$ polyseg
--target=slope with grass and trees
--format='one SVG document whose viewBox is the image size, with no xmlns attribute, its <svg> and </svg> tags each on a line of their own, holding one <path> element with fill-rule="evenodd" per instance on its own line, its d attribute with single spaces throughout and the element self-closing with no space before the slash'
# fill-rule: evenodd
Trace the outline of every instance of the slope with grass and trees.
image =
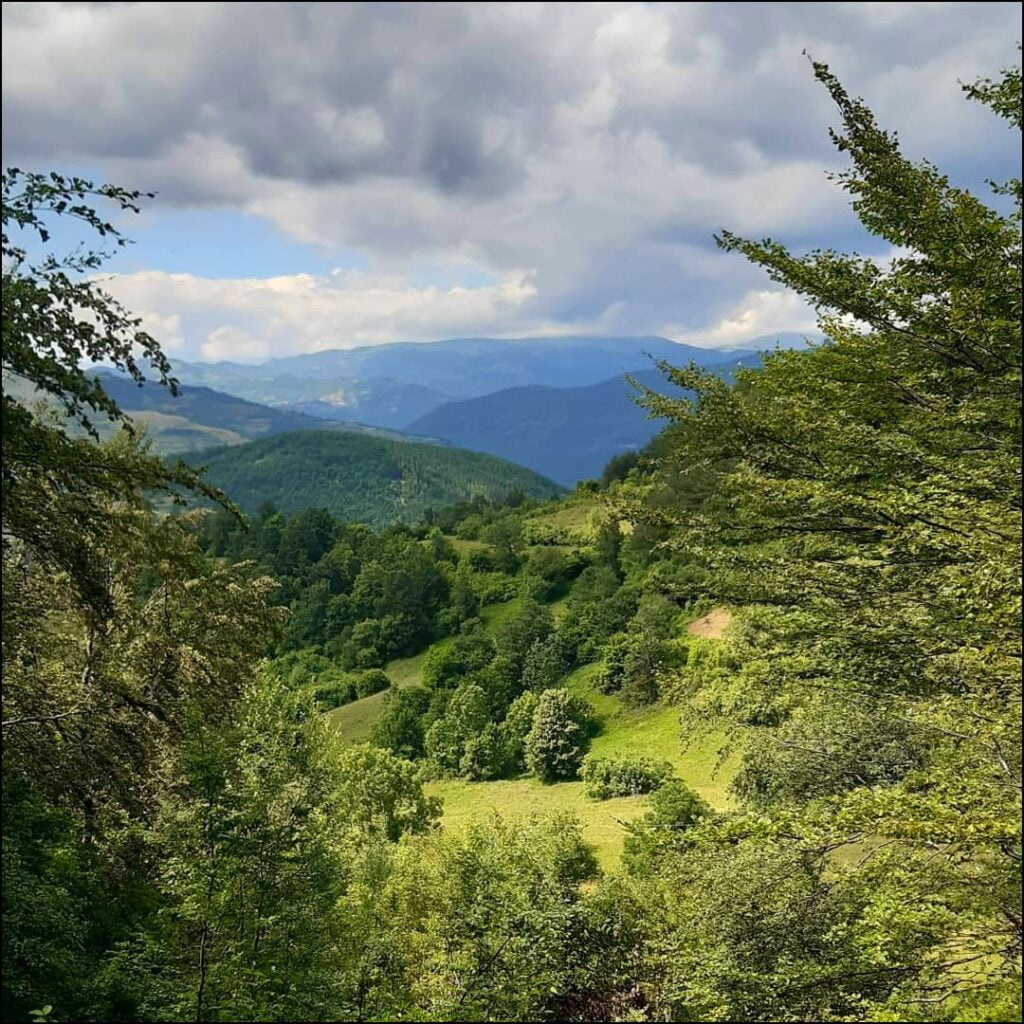
<svg viewBox="0 0 1024 1024">
<path fill-rule="evenodd" d="M 851 196 L 854 212 L 895 254 L 886 264 L 826 250 L 801 254 L 723 233 L 723 248 L 746 256 L 818 308 L 825 341 L 805 351 L 780 351 L 732 378 L 665 364 L 666 376 L 689 397 L 647 391 L 647 404 L 668 426 L 644 451 L 617 459 L 571 495 L 489 494 L 471 484 L 448 501 L 410 513 L 408 523 L 372 526 L 311 506 L 261 504 L 248 521 L 196 471 L 152 456 L 122 432 L 108 443 L 88 436 L 93 417 L 121 417 L 90 360 L 117 364 L 137 380 L 143 363 L 172 391 L 176 387 L 159 345 L 96 279 L 102 257 L 87 252 L 35 260 L 19 245 L 19 231 L 47 246 L 52 220 L 72 215 L 105 240 L 121 238 L 96 208 L 111 201 L 122 213 L 146 197 L 86 180 L 8 172 L 3 181 L 3 369 L 63 406 L 65 418 L 44 417 L 3 388 L 3 1017 L 10 1020 L 1020 1020 L 1020 181 L 1006 182 L 991 205 L 951 183 L 932 165 L 912 162 L 822 64 L 813 72 L 835 102 L 841 124 L 832 137 L 851 165 L 836 183 Z M 966 89 L 1018 130 L 1021 127 L 1020 71 Z M 385 441 L 343 435 L 283 435 L 236 448 L 237 455 L 327 436 L 330 444 Z M 217 503 L 175 516 L 153 513 L 153 493 Z M 304 470 L 328 453 L 320 440 L 304 449 Z"/>
<path fill-rule="evenodd" d="M 308 430 L 280 434 L 242 445 L 194 453 L 193 460 L 204 467 L 206 478 L 249 514 L 268 501 L 289 514 L 309 508 L 325 508 L 343 519 L 378 524 L 397 522 L 413 523 L 430 516 L 432 510 L 478 496 L 499 501 L 510 495 L 550 497 L 560 493 L 560 486 L 528 469 L 485 454 L 412 441 L 400 441 L 344 431 Z"/>
</svg>

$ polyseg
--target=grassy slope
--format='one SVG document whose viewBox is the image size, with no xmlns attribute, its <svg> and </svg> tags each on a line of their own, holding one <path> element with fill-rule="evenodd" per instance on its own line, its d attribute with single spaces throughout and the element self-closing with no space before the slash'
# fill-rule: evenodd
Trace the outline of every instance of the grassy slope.
<svg viewBox="0 0 1024 1024">
<path fill-rule="evenodd" d="M 477 783 L 451 779 L 428 784 L 428 792 L 444 799 L 443 824 L 455 829 L 482 815 L 546 816 L 562 812 L 572 812 L 581 822 L 585 839 L 594 846 L 600 865 L 606 871 L 614 870 L 621 854 L 625 831 L 623 824 L 643 814 L 648 799 L 643 797 L 596 801 L 586 798 L 580 781 L 546 785 L 533 778 Z M 617 696 L 598 693 L 592 684 L 598 667 L 591 665 L 580 668 L 568 678 L 566 686 L 592 703 L 600 727 L 590 749 L 597 756 L 636 753 L 670 761 L 676 768 L 677 775 L 714 806 L 721 807 L 728 803 L 727 789 L 731 765 L 716 766 L 720 737 L 711 735 L 685 747 L 681 740 L 677 710 L 668 706 L 639 711 L 625 709 Z"/>
<path fill-rule="evenodd" d="M 482 815 L 497 814 L 520 817 L 571 813 L 581 820 L 585 839 L 594 846 L 602 869 L 615 870 L 625 835 L 624 823 L 643 814 L 648 800 L 644 797 L 594 801 L 584 796 L 582 782 L 545 785 L 530 777 L 482 783 L 454 779 L 428 783 L 427 791 L 444 799 L 443 825 L 455 829 Z M 667 706 L 635 711 L 624 707 L 617 696 L 600 693 L 593 685 L 598 666 L 589 664 L 578 669 L 565 680 L 568 688 L 592 703 L 599 726 L 590 750 L 598 756 L 638 753 L 672 762 L 679 777 L 713 805 L 720 808 L 728 804 L 727 785 L 732 773 L 731 764 L 718 765 L 719 736 L 711 735 L 689 744 L 683 743 L 676 709 Z M 347 742 L 365 741 L 383 701 L 383 692 L 331 711 L 332 722 Z M 594 502 L 568 500 L 553 511 L 535 517 L 545 525 L 585 540 L 590 533 Z M 385 669 L 397 687 L 419 684 L 426 651 L 415 656 L 390 662 Z M 520 607 L 519 599 L 486 607 L 481 615 L 493 630 Z M 557 617 L 564 604 L 562 600 L 551 605 Z"/>
<path fill-rule="evenodd" d="M 345 742 L 357 743 L 366 740 L 378 715 L 387 690 L 358 700 L 333 710 L 329 714 L 332 725 Z M 384 667 L 394 686 L 402 688 L 420 684 L 422 677 L 423 663 L 430 648 L 414 656 L 393 660 Z M 490 629 L 495 628 L 508 619 L 521 605 L 520 598 L 484 607 L 481 616 Z M 451 641 L 446 638 L 436 643 L 433 647 L 442 647 Z"/>
</svg>

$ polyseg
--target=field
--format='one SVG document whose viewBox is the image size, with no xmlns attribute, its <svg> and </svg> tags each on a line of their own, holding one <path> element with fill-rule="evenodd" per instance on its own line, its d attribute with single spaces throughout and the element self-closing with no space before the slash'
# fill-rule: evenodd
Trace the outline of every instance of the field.
<svg viewBox="0 0 1024 1024">
<path fill-rule="evenodd" d="M 592 499 L 568 499 L 563 502 L 553 511 L 546 510 L 540 514 L 527 517 L 525 521 L 528 530 L 532 523 L 544 531 L 561 537 L 568 543 L 586 543 L 593 538 L 593 518 L 600 505 Z"/>
<path fill-rule="evenodd" d="M 597 801 L 585 797 L 580 781 L 546 785 L 531 777 L 489 782 L 446 780 L 427 783 L 428 793 L 443 798 L 443 827 L 457 829 L 482 816 L 527 817 L 571 813 L 580 820 L 585 839 L 594 846 L 602 870 L 613 871 L 618 863 L 626 833 L 625 824 L 641 815 L 647 806 L 646 796 Z M 565 686 L 593 705 L 596 724 L 590 751 L 600 757 L 638 753 L 672 763 L 678 776 L 714 807 L 726 807 L 729 802 L 727 786 L 733 770 L 730 762 L 720 763 L 721 735 L 710 734 L 684 743 L 677 708 L 661 706 L 637 710 L 625 707 L 617 696 L 601 693 L 594 684 L 598 666 L 586 664 L 567 677 Z M 367 740 L 386 693 L 379 693 L 331 711 L 331 722 L 346 743 Z M 390 662 L 385 668 L 394 686 L 401 688 L 420 684 L 426 651 Z M 689 632 L 704 637 L 719 637 L 729 620 L 723 610 L 715 610 L 690 624 Z M 521 599 L 486 606 L 481 614 L 489 629 L 496 629 L 521 607 Z M 564 600 L 550 605 L 557 619 L 564 607 Z"/>
<path fill-rule="evenodd" d="M 512 817 L 548 816 L 568 812 L 580 819 L 585 839 L 595 848 L 600 867 L 607 872 L 616 868 L 626 833 L 624 825 L 644 813 L 647 797 L 630 797 L 597 802 L 586 797 L 580 781 L 546 785 L 533 778 L 476 783 L 462 780 L 446 780 L 427 784 L 428 792 L 444 799 L 443 825 L 455 829 L 476 818 L 490 814 Z M 576 670 L 567 680 L 568 689 L 592 702 L 599 727 L 590 747 L 594 755 L 641 754 L 672 762 L 677 775 L 712 805 L 721 808 L 728 804 L 727 786 L 732 766 L 717 764 L 721 736 L 710 735 L 685 746 L 681 740 L 678 711 L 667 706 L 637 712 L 624 708 L 617 696 L 601 694 L 592 686 L 597 667 L 592 665 Z"/>
</svg>

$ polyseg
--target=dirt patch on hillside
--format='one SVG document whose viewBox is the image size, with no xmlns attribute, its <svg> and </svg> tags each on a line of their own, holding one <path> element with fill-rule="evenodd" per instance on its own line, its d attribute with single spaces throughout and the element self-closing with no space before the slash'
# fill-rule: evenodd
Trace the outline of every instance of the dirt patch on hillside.
<svg viewBox="0 0 1024 1024">
<path fill-rule="evenodd" d="M 732 614 L 725 608 L 716 608 L 697 619 L 687 624 L 686 631 L 691 634 L 707 638 L 718 639 L 722 637 L 732 620 Z"/>
</svg>

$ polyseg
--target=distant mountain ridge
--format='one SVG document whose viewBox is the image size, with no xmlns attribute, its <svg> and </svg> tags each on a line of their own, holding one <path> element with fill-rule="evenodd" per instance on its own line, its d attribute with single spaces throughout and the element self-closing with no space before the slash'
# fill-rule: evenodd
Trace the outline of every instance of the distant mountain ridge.
<svg viewBox="0 0 1024 1024">
<path fill-rule="evenodd" d="M 234 447 L 201 452 L 192 460 L 206 467 L 209 482 L 223 490 L 244 511 L 253 513 L 266 501 L 289 515 L 307 508 L 325 508 L 341 519 L 379 526 L 398 522 L 413 523 L 422 520 L 429 508 L 438 509 L 478 495 L 498 501 L 517 491 L 527 497 L 550 498 L 562 492 L 559 486 L 535 472 L 487 454 L 408 441 L 399 441 L 348 432 L 319 430 L 283 433 Z"/>
<path fill-rule="evenodd" d="M 146 383 L 140 387 L 125 376 L 109 371 L 101 371 L 104 390 L 135 423 L 146 426 L 147 435 L 159 453 L 184 453 L 226 444 L 242 444 L 262 437 L 301 430 L 340 430 L 404 440 L 403 435 L 377 427 L 351 422 L 332 422 L 296 411 L 266 406 L 202 386 L 182 385 L 179 396 L 172 395 L 168 388 L 156 383 Z M 106 434 L 110 428 L 105 420 L 95 424 Z"/>
<path fill-rule="evenodd" d="M 643 447 L 665 427 L 665 420 L 654 419 L 636 402 L 639 392 L 621 375 L 591 386 L 576 388 L 557 388 L 534 385 L 507 389 L 477 398 L 448 403 L 408 424 L 411 432 L 429 435 L 456 446 L 489 453 L 522 464 L 568 487 L 582 479 L 598 477 L 612 456 Z M 680 393 L 658 369 L 648 369 L 629 374 L 640 385 L 665 394 Z M 736 367 L 756 365 L 761 356 L 748 354 L 712 366 L 715 371 L 728 376 Z"/>
<path fill-rule="evenodd" d="M 174 371 L 182 383 L 213 388 L 248 400 L 331 418 L 401 429 L 449 401 L 476 397 L 511 388 L 535 385 L 564 388 L 591 386 L 624 373 L 647 370 L 655 359 L 679 364 L 694 361 L 708 367 L 778 343 L 789 346 L 803 342 L 800 335 L 780 334 L 752 340 L 745 348 L 731 351 L 680 344 L 661 337 L 599 337 L 565 336 L 517 339 L 464 338 L 422 343 L 400 343 L 331 350 L 273 359 L 260 364 L 175 362 Z"/>
</svg>

